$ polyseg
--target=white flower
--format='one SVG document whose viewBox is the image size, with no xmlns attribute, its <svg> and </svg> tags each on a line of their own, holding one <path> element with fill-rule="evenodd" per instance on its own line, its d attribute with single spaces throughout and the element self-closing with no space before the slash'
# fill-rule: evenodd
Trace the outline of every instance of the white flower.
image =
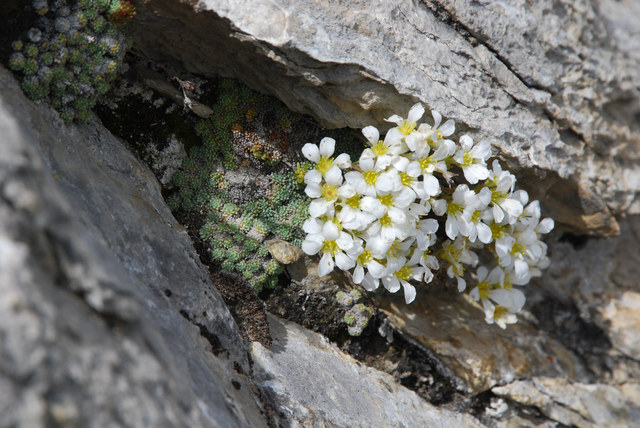
<svg viewBox="0 0 640 428">
<path fill-rule="evenodd" d="M 445 232 L 450 239 L 455 239 L 459 234 L 463 236 L 468 236 L 472 229 L 471 217 L 475 208 L 478 204 L 477 200 L 477 196 L 465 183 L 457 187 L 452 196 L 451 201 L 447 202 L 446 211 L 447 217 L 445 225 Z"/>
<path fill-rule="evenodd" d="M 455 131 L 455 122 L 451 119 L 447 120 L 440 128 L 440 124 L 442 120 L 442 117 L 440 113 L 436 111 L 432 111 L 432 115 L 434 119 L 434 123 L 430 138 L 432 142 L 436 147 L 440 146 L 442 140 L 452 135 Z"/>
<path fill-rule="evenodd" d="M 424 275 L 424 267 L 414 265 L 412 266 L 406 264 L 406 258 L 393 260 L 388 267 L 389 273 L 384 277 L 382 279 L 383 284 L 387 290 L 393 293 L 397 292 L 401 287 L 404 289 L 404 295 L 406 303 L 410 303 L 415 299 L 416 293 L 415 287 L 409 282 L 410 280 L 421 281 Z"/>
<path fill-rule="evenodd" d="M 364 135 L 367 139 L 371 147 L 364 150 L 360 159 L 372 158 L 377 160 L 378 164 L 381 168 L 385 168 L 401 154 L 407 151 L 406 144 L 402 141 L 403 136 L 397 128 L 391 129 L 386 135 L 384 141 L 379 139 L 379 133 L 378 129 L 372 126 L 367 126 L 362 131 Z"/>
<path fill-rule="evenodd" d="M 487 216 L 487 209 L 491 199 L 491 191 L 484 186 L 477 195 L 475 206 L 472 207 L 473 211 L 470 217 L 470 230 L 468 236 L 470 242 L 475 243 L 477 238 L 483 244 L 491 243 L 492 238 L 492 233 L 490 227 L 483 221 Z"/>
<path fill-rule="evenodd" d="M 321 140 L 319 147 L 310 143 L 305 144 L 302 149 L 302 153 L 307 159 L 316 164 L 316 168 L 308 171 L 307 174 L 313 171 L 319 172 L 321 176 L 324 176 L 329 169 L 334 166 L 337 166 L 342 169 L 348 168 L 352 165 L 348 154 L 341 154 L 335 160 L 331 156 L 333 155 L 335 147 L 335 140 L 328 137 L 326 137 Z M 311 181 L 317 181 L 315 178 Z M 317 173 L 313 173 L 310 175 L 314 175 Z"/>
<path fill-rule="evenodd" d="M 511 198 L 516 179 L 509 171 L 503 171 L 498 161 L 494 160 L 489 178 L 485 184 L 492 192 L 491 201 L 493 208 L 492 212 L 494 221 L 499 223 L 506 219 L 509 224 L 513 224 L 523 212 L 523 206 L 518 197 Z"/>
<path fill-rule="evenodd" d="M 458 290 L 461 292 L 465 290 L 466 286 L 466 282 L 463 277 L 465 270 L 465 265 L 475 267 L 478 262 L 478 256 L 467 247 L 467 238 L 459 237 L 454 241 L 446 241 L 443 245 L 439 253 L 440 259 L 448 262 L 447 274 L 451 278 L 455 277 L 458 283 Z"/>
<path fill-rule="evenodd" d="M 377 217 L 371 213 L 366 211 L 363 211 L 361 205 L 362 196 L 354 191 L 353 194 L 346 197 L 341 201 L 341 207 L 336 216 L 344 228 L 353 231 L 364 231 Z M 343 187 L 348 186 L 353 188 L 346 183 Z"/>
<path fill-rule="evenodd" d="M 352 278 L 355 284 L 361 284 L 365 277 L 365 268 L 367 268 L 367 274 L 371 276 L 372 279 L 379 279 L 386 275 L 386 267 L 379 263 L 374 257 L 375 249 L 372 250 L 372 246 L 368 242 L 366 248 L 363 248 L 362 245 L 358 245 L 356 251 L 348 253 L 348 255 L 355 259 L 355 266 Z M 375 282 L 367 281 L 371 284 L 375 284 L 375 289 L 379 285 Z"/>
<path fill-rule="evenodd" d="M 349 186 L 341 186 L 343 179 L 342 172 L 339 167 L 333 165 L 326 173 L 324 177 L 325 182 L 316 183 L 312 181 L 308 182 L 304 192 L 311 198 L 316 198 L 311 201 L 309 208 L 309 212 L 312 217 L 318 217 L 326 214 L 333 206 L 339 197 L 346 198 L 355 195 L 355 190 Z"/>
<path fill-rule="evenodd" d="M 489 172 L 486 166 L 486 160 L 491 156 L 491 148 L 488 142 L 481 142 L 475 145 L 471 137 L 467 135 L 463 135 L 459 141 L 461 148 L 457 151 L 453 157 L 454 161 L 462 168 L 465 178 L 470 184 L 474 184 L 489 177 Z"/>
<path fill-rule="evenodd" d="M 387 170 L 372 158 L 360 159 L 359 164 L 360 171 L 350 171 L 345 174 L 345 179 L 350 185 L 354 187 L 358 194 L 376 197 L 380 193 L 384 193 L 397 190 L 402 186 L 398 173 L 395 169 Z"/>
<path fill-rule="evenodd" d="M 323 222 L 318 219 L 308 219 L 303 226 L 303 230 L 308 234 L 302 244 L 302 250 L 309 255 L 314 255 L 322 251 L 323 255 L 318 266 L 318 276 L 322 277 L 333 271 L 335 265 L 344 270 L 350 270 L 354 265 L 354 261 L 343 252 L 351 250 L 353 246 L 353 238 L 348 233 L 340 231 L 337 225 L 331 220 Z"/>
<path fill-rule="evenodd" d="M 406 136 L 412 133 L 417 126 L 417 122 L 423 115 L 425 110 L 422 104 L 418 103 L 411 107 L 406 120 L 401 117 L 397 115 L 393 115 L 384 121 L 395 123 L 397 124 L 397 128 L 401 133 L 402 135 Z"/>
</svg>

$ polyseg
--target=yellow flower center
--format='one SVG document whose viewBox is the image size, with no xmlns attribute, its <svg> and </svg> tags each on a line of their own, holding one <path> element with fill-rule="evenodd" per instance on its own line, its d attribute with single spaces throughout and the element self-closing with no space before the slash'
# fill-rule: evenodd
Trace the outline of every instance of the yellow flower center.
<svg viewBox="0 0 640 428">
<path fill-rule="evenodd" d="M 389 195 L 378 196 L 378 198 L 383 205 L 388 206 L 392 206 L 393 204 L 393 198 L 392 194 L 387 194 Z"/>
<path fill-rule="evenodd" d="M 495 203 L 499 203 L 503 201 L 507 196 L 507 194 L 506 192 L 498 191 L 493 191 L 492 194 L 491 198 L 491 202 L 495 204 Z"/>
<path fill-rule="evenodd" d="M 462 205 L 452 202 L 450 202 L 447 206 L 447 210 L 446 210 L 448 215 L 456 215 L 462 213 L 463 209 Z"/>
<path fill-rule="evenodd" d="M 489 298 L 489 293 L 493 287 L 484 281 L 478 284 L 478 289 L 480 298 L 485 300 Z"/>
<path fill-rule="evenodd" d="M 400 242 L 397 240 L 395 240 L 390 248 L 387 252 L 387 253 L 390 257 L 394 257 L 399 256 L 401 251 Z"/>
<path fill-rule="evenodd" d="M 381 156 L 386 154 L 388 150 L 388 146 L 384 144 L 385 143 L 381 139 L 372 146 L 372 152 L 377 156 Z"/>
<path fill-rule="evenodd" d="M 372 256 L 371 252 L 369 250 L 365 250 L 363 253 L 358 256 L 357 262 L 363 266 L 373 259 Z"/>
<path fill-rule="evenodd" d="M 519 254 L 523 256 L 524 256 L 526 248 L 525 246 L 519 243 L 515 243 L 512 248 L 511 253 L 513 255 Z"/>
<path fill-rule="evenodd" d="M 358 194 L 357 194 L 352 197 L 345 200 L 346 204 L 350 207 L 354 209 L 359 209 L 360 207 L 360 201 L 362 196 Z"/>
<path fill-rule="evenodd" d="M 398 128 L 402 134 L 406 136 L 412 133 L 416 126 L 416 122 L 409 122 L 408 120 L 404 120 L 403 122 Z"/>
<path fill-rule="evenodd" d="M 380 218 L 380 222 L 381 226 L 385 227 L 389 227 L 392 226 L 393 222 L 389 216 L 387 215 L 389 214 L 385 214 L 384 216 Z"/>
<path fill-rule="evenodd" d="M 321 157 L 316 166 L 316 169 L 324 176 L 328 170 L 332 167 L 333 163 L 333 158 L 324 156 L 321 156 Z"/>
<path fill-rule="evenodd" d="M 411 278 L 411 274 L 413 269 L 407 266 L 404 266 L 394 274 L 400 279 L 403 280 L 407 280 Z"/>
<path fill-rule="evenodd" d="M 339 248 L 335 240 L 331 240 L 333 241 L 324 241 L 321 251 L 324 253 L 328 253 L 332 256 L 334 256 L 339 250 Z"/>
<path fill-rule="evenodd" d="M 328 184 L 325 183 L 322 187 L 321 192 L 321 197 L 328 201 L 332 201 L 337 199 L 337 195 L 338 189 L 336 185 L 332 185 Z"/>
<path fill-rule="evenodd" d="M 497 223 L 493 223 L 489 226 L 492 232 L 492 236 L 496 239 L 501 238 L 506 230 L 506 226 L 503 226 Z"/>
<path fill-rule="evenodd" d="M 431 157 L 429 156 L 430 157 L 425 157 L 420 159 L 419 162 L 420 167 L 422 171 L 427 171 L 429 167 L 430 166 L 434 163 Z"/>
<path fill-rule="evenodd" d="M 474 224 L 479 222 L 481 220 L 482 216 L 482 211 L 478 210 L 475 210 L 471 217 L 471 220 Z"/>
<path fill-rule="evenodd" d="M 496 305 L 493 318 L 496 319 L 502 318 L 504 316 L 508 313 L 508 310 L 504 307 L 497 305 Z"/>
<path fill-rule="evenodd" d="M 465 152 L 463 156 L 463 159 L 462 166 L 469 166 L 475 163 L 473 156 L 468 152 Z"/>
<path fill-rule="evenodd" d="M 408 173 L 404 172 L 400 173 L 400 178 L 401 182 L 403 185 L 408 187 L 412 185 L 416 180 L 415 178 L 410 176 Z"/>
<path fill-rule="evenodd" d="M 379 174 L 374 171 L 365 171 L 367 172 L 363 172 L 363 177 L 367 185 L 373 185 L 375 184 Z"/>
</svg>

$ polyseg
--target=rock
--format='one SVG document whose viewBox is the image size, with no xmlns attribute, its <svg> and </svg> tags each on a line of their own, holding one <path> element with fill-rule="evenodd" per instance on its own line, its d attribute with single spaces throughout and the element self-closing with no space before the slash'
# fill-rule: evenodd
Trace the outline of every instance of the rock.
<svg viewBox="0 0 640 428">
<path fill-rule="evenodd" d="M 569 382 L 560 378 L 534 378 L 531 380 L 517 381 L 504 386 L 492 388 L 492 392 L 499 396 L 508 398 L 522 404 L 536 407 L 551 419 L 568 426 L 575 426 L 580 428 L 595 427 L 624 427 L 631 426 L 638 421 L 640 414 L 640 383 L 629 383 L 621 385 L 586 384 Z"/>
<path fill-rule="evenodd" d="M 470 132 L 475 139 L 491 141 L 500 157 L 522 178 L 519 182 L 548 207 L 549 213 L 574 232 L 603 236 L 617 235 L 619 229 L 614 215 L 640 212 L 640 202 L 637 196 L 640 181 L 639 94 L 640 77 L 634 71 L 640 67 L 640 59 L 634 51 L 640 24 L 633 19 L 634 2 L 545 2 L 532 6 L 524 1 L 506 4 L 427 1 L 417 3 L 370 1 L 322 4 L 289 0 L 276 3 L 260 0 L 239 3 L 226 0 L 199 1 L 196 11 L 185 3 L 168 0 L 152 0 L 139 5 L 133 32 L 136 46 L 151 58 L 176 63 L 190 71 L 206 75 L 218 73 L 235 76 L 255 88 L 278 96 L 293 110 L 311 114 L 329 126 L 361 127 L 371 124 L 384 125 L 383 119 L 393 113 L 404 114 L 416 100 L 456 121 L 459 131 Z"/>
<path fill-rule="evenodd" d="M 579 239 L 554 243 L 549 249 L 551 264 L 540 283 L 540 290 L 547 296 L 552 296 L 558 300 L 574 302 L 581 317 L 592 321 L 602 332 L 603 338 L 588 346 L 594 348 L 600 346 L 613 348 L 613 355 L 625 355 L 633 360 L 636 366 L 640 360 L 640 345 L 637 338 L 640 330 L 640 320 L 637 315 L 640 298 L 638 292 L 637 279 L 640 274 L 640 216 L 631 216 L 621 221 L 621 235 L 613 239 Z M 539 316 L 541 325 L 553 315 L 548 312 Z M 558 322 L 552 322 L 546 328 L 560 331 Z M 537 297 L 532 295 L 532 305 Z"/>
<path fill-rule="evenodd" d="M 304 329 L 293 323 L 270 316 L 270 321 L 273 343 L 270 351 L 254 341 L 252 353 L 254 364 L 254 378 L 258 387 L 271 404 L 282 411 L 284 426 L 320 427 L 325 426 L 348 427 L 390 426 L 397 427 L 416 427 L 420 426 L 439 427 L 478 427 L 483 426 L 470 416 L 436 408 L 422 400 L 413 392 L 397 384 L 389 375 L 361 365 L 355 360 L 341 352 L 321 335 Z"/>
<path fill-rule="evenodd" d="M 402 296 L 386 294 L 379 302 L 393 327 L 410 337 L 417 345 L 421 346 L 442 363 L 444 372 L 457 379 L 458 388 L 474 394 L 487 390 L 496 385 L 505 384 L 524 377 L 535 376 L 558 376 L 584 380 L 588 379 L 588 373 L 581 361 L 560 343 L 547 335 L 538 331 L 535 326 L 524 320 L 503 330 L 496 325 L 487 325 L 480 307 L 452 288 L 439 287 L 430 284 L 418 289 L 418 296 L 412 304 L 406 305 Z"/>
<path fill-rule="evenodd" d="M 195 426 L 266 426 L 262 406 L 252 391 L 248 356 L 238 329 L 197 256 L 188 237 L 164 204 L 157 181 L 115 138 L 98 123 L 81 126 L 64 126 L 55 111 L 26 100 L 12 74 L 0 68 L 0 213 L 0 311 L 0 334 L 3 338 L 0 363 L 0 426 Z"/>
</svg>

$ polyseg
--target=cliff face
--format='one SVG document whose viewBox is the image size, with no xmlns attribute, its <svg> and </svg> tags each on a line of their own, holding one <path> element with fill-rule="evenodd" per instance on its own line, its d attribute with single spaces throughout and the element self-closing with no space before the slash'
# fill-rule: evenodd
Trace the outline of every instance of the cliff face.
<svg viewBox="0 0 640 428">
<path fill-rule="evenodd" d="M 377 125 L 391 114 L 404 111 L 417 100 L 452 119 L 476 139 L 487 139 L 519 175 L 528 177 L 528 186 L 536 198 L 542 199 L 554 218 L 577 232 L 601 236 L 617 235 L 616 215 L 640 212 L 637 197 L 640 147 L 638 119 L 640 108 L 638 85 L 637 25 L 628 18 L 638 11 L 635 2 L 557 2 L 497 4 L 447 1 L 360 1 L 340 2 L 256 1 L 242 2 L 208 0 L 198 2 L 196 15 L 187 2 L 153 0 L 141 5 L 134 38 L 147 55 L 204 75 L 220 73 L 237 77 L 256 89 L 279 96 L 291 109 L 310 114 L 331 127 Z"/>
<path fill-rule="evenodd" d="M 640 24 L 633 17 L 640 13 L 634 1 L 521 3 L 411 2 L 182 1 L 152 0 L 140 4 L 130 27 L 135 55 L 204 77 L 221 73 L 281 99 L 290 109 L 309 114 L 328 127 L 383 125 L 382 118 L 408 109 L 416 100 L 456 121 L 459 129 L 491 142 L 497 155 L 557 222 L 558 231 L 549 243 L 550 268 L 528 288 L 526 313 L 520 323 L 504 331 L 484 323 L 477 306 L 441 287 L 423 289 L 410 307 L 394 295 L 377 301 L 377 313 L 362 341 L 331 343 L 326 337 L 271 314 L 266 317 L 272 344 L 248 341 L 215 285 L 227 280 L 203 266 L 185 229 L 171 216 L 155 175 L 97 120 L 85 125 L 65 125 L 54 110 L 27 100 L 11 73 L 0 68 L 0 286 L 1 290 L 0 425 L 5 426 L 447 426 L 626 426 L 640 414 L 640 252 L 640 207 L 637 194 L 640 184 Z M 289 268 L 289 284 L 267 300 L 268 310 L 336 338 L 324 313 L 338 291 L 353 287 L 345 277 L 316 278 L 311 258 Z"/>
</svg>

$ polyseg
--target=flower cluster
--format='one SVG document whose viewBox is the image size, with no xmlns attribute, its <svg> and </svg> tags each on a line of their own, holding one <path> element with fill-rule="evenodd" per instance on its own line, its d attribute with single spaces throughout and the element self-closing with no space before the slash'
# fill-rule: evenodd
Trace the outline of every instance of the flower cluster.
<svg viewBox="0 0 640 428">
<path fill-rule="evenodd" d="M 318 271 L 320 277 L 329 273 L 336 267 L 352 273 L 353 281 L 371 292 L 381 285 L 393 294 L 402 288 L 407 304 L 416 297 L 416 284 L 432 282 L 435 272 L 441 269 L 457 281 L 458 289 L 482 304 L 487 323 L 496 323 L 502 328 L 517 321 L 516 314 L 524 306 L 525 296 L 516 286 L 525 285 L 548 265 L 547 247 L 539 238 L 554 227 L 553 219 L 540 219 L 539 201 L 530 201 L 526 191 L 515 189 L 516 178 L 495 160 L 488 166 L 491 148 L 488 142 L 475 143 L 470 136 L 464 135 L 456 142 L 451 139 L 456 127 L 451 119 L 442 124 L 442 115 L 433 111 L 433 125 L 417 124 L 424 113 L 424 107 L 417 103 L 410 110 L 406 119 L 395 115 L 385 120 L 396 125 L 382 139 L 379 130 L 372 126 L 362 129 L 369 147 L 364 150 L 357 163 L 352 163 L 347 153 L 334 157 L 335 140 L 324 137 L 319 145 L 307 144 L 302 149 L 304 156 L 316 165 L 304 175 L 305 191 L 312 200 L 309 207 L 310 218 L 302 226 L 307 235 L 301 247 L 309 255 L 321 254 Z M 485 249 L 492 267 L 479 266 L 480 249 Z"/>
</svg>

